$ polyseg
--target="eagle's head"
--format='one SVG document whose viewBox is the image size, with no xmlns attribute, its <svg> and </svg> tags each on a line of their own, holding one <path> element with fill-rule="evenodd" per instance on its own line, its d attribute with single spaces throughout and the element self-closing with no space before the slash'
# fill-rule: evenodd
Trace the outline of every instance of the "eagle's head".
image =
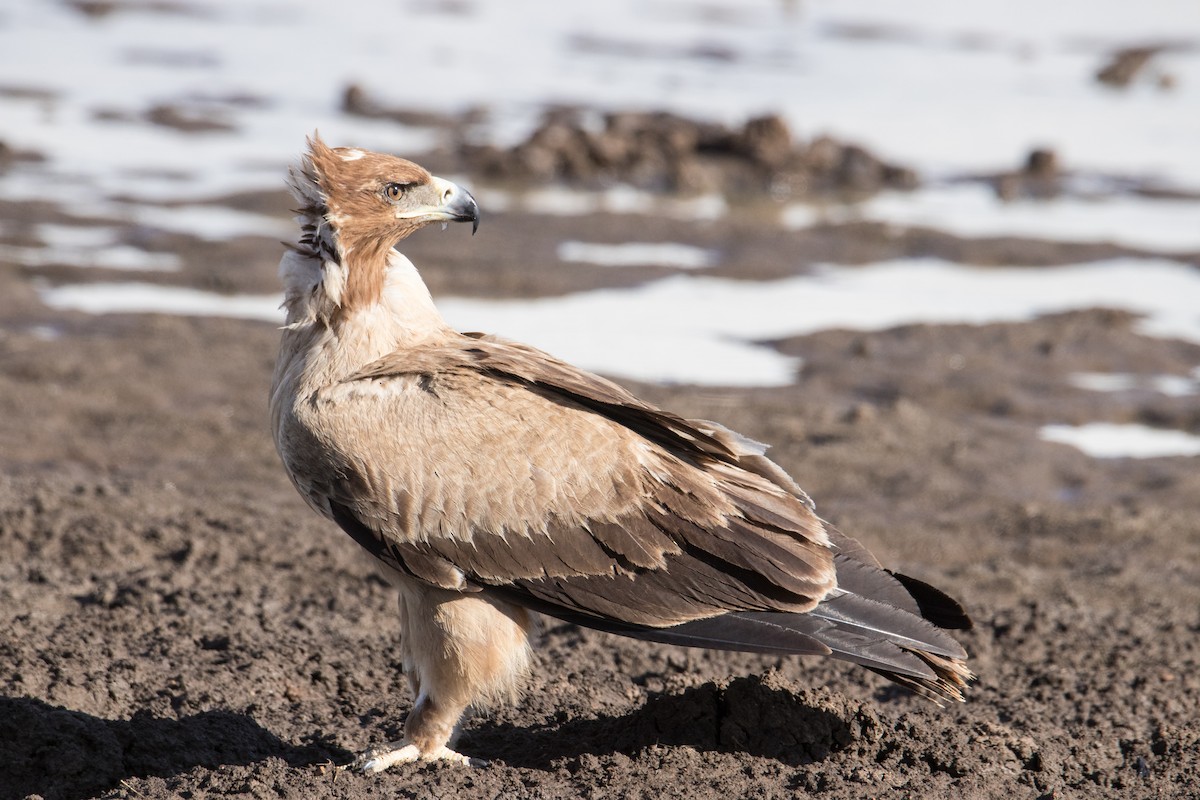
<svg viewBox="0 0 1200 800">
<path fill-rule="evenodd" d="M 308 150 L 290 174 L 291 190 L 300 203 L 302 235 L 298 249 L 322 261 L 323 282 L 333 305 L 369 301 L 379 295 L 388 254 L 394 246 L 417 230 L 433 222 L 471 222 L 475 231 L 479 223 L 479 207 L 470 193 L 450 181 L 434 176 L 417 164 L 395 156 L 346 147 L 328 147 L 316 134 L 308 139 Z"/>
</svg>

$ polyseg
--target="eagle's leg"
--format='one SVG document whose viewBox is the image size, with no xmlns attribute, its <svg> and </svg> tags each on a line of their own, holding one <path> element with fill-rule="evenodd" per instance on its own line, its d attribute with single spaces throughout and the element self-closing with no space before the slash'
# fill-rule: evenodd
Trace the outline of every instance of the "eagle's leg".
<svg viewBox="0 0 1200 800">
<path fill-rule="evenodd" d="M 451 750 L 459 721 L 469 707 L 486 707 L 499 701 L 514 698 L 527 671 L 530 658 L 528 639 L 531 621 L 525 609 L 471 594 L 443 591 L 405 582 L 401 592 L 402 656 L 416 700 L 405 724 L 404 739 L 369 750 L 358 757 L 349 767 L 366 772 L 378 772 L 399 763 L 442 760 L 466 764 L 482 763 Z"/>
</svg>

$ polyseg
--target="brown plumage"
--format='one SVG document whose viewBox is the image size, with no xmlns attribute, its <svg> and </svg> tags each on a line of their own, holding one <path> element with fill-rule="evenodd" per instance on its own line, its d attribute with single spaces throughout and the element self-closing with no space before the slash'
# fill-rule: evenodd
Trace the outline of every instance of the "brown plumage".
<svg viewBox="0 0 1200 800">
<path fill-rule="evenodd" d="M 823 524 L 805 493 L 763 453 L 766 448 L 712 422 L 683 419 L 639 400 L 621 387 L 529 347 L 489 336 L 455 332 L 442 320 L 416 270 L 393 246 L 430 221 L 479 221 L 472 196 L 403 159 L 346 148 L 329 148 L 315 138 L 290 183 L 301 205 L 302 240 L 281 262 L 288 316 L 270 399 L 275 442 L 289 475 L 305 500 L 394 570 L 400 584 L 402 656 L 416 698 L 402 741 L 365 753 L 355 765 L 370 772 L 415 759 L 469 761 L 449 748 L 455 727 L 465 709 L 513 696 L 529 663 L 530 609 L 604 631 L 658 642 L 769 653 L 830 655 L 859 663 L 936 700 L 957 699 L 970 676 L 962 647 L 941 629 L 970 626 L 959 604 L 927 584 L 884 570 L 860 544 Z"/>
</svg>

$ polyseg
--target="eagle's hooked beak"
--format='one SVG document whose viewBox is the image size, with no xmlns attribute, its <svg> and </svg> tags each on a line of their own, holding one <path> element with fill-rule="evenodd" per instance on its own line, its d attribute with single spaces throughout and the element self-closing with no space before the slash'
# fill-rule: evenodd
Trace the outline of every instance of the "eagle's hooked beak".
<svg viewBox="0 0 1200 800">
<path fill-rule="evenodd" d="M 433 213 L 434 219 L 439 219 L 443 221 L 472 222 L 472 236 L 477 231 L 480 219 L 478 204 L 470 193 L 452 182 L 433 176 L 431 183 L 437 192 L 440 199 L 440 205 Z"/>
</svg>

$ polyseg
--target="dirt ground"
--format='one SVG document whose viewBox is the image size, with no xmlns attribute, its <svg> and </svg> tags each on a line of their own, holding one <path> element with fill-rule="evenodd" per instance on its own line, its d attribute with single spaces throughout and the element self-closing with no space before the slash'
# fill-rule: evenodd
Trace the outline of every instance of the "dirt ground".
<svg viewBox="0 0 1200 800">
<path fill-rule="evenodd" d="M 827 661 L 697 651 L 642 643 L 546 621 L 529 693 L 519 705 L 471 718 L 458 745 L 490 767 L 413 766 L 370 777 L 332 771 L 364 747 L 398 737 L 410 702 L 399 662 L 395 591 L 352 540 L 308 511 L 287 481 L 268 436 L 266 396 L 279 333 L 266 323 L 144 315 L 97 317 L 47 310 L 37 299 L 34 282 L 114 279 L 111 272 L 0 265 L 0 799 L 275 797 L 633 798 L 823 797 L 1184 798 L 1200 793 L 1200 471 L 1194 458 L 1098 460 L 1036 437 L 1048 422 L 1139 421 L 1200 432 L 1200 401 L 1145 391 L 1099 394 L 1072 387 L 1069 373 L 1104 371 L 1186 374 L 1200 362 L 1200 346 L 1141 337 L 1127 313 L 1093 310 L 983 327 L 917 325 L 873 333 L 833 331 L 771 343 L 805 362 L 794 386 L 756 390 L 642 386 L 643 395 L 682 414 L 715 419 L 773 446 L 772 454 L 812 494 L 824 516 L 868 545 L 888 565 L 931 582 L 965 601 L 977 626 L 963 637 L 979 679 L 964 704 L 942 709 L 897 690 L 867 671 Z M 478 237 L 423 231 L 406 248 L 436 293 L 525 296 L 647 280 L 663 270 L 601 270 L 556 262 L 555 242 L 690 240 L 722 250 L 720 274 L 751 279 L 777 277 L 821 261 L 856 262 L 935 254 L 974 264 L 1056 264 L 1116 253 L 1112 247 L 1005 240 L 965 241 L 932 231 L 895 232 L 864 224 L 789 231 L 752 212 L 701 224 L 623 215 L 559 218 L 489 214 Z M 157 280 L 231 292 L 274 291 L 279 246 L 272 236 L 214 243 L 164 235 L 138 244 L 183 255 L 185 268 Z M 10 222 L 71 221 L 46 205 L 0 206 Z M 239 206 L 285 216 L 283 191 L 234 199 Z"/>
</svg>

